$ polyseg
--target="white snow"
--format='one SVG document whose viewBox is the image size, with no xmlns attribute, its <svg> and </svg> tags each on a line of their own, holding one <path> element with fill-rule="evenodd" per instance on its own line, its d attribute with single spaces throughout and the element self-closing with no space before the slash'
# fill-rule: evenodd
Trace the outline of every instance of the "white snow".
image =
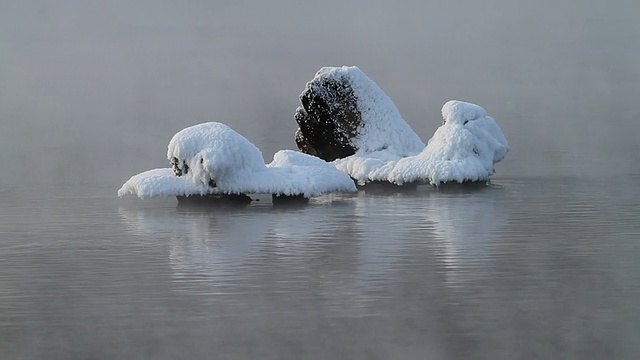
<svg viewBox="0 0 640 360">
<path fill-rule="evenodd" d="M 147 171 L 133 176 L 119 189 L 118 194 L 121 197 L 127 194 L 134 194 L 141 198 L 156 197 L 164 197 L 182 195 L 204 195 L 209 193 L 209 187 L 201 183 L 196 183 L 188 176 L 176 176 L 171 168 L 160 168 Z"/>
<path fill-rule="evenodd" d="M 362 184 L 372 181 L 388 181 L 399 185 L 410 182 L 426 182 L 436 185 L 446 182 L 457 182 L 489 180 L 494 171 L 494 165 L 503 159 L 509 150 L 508 144 L 500 128 L 481 106 L 460 101 L 449 101 L 442 108 L 444 123 L 435 133 L 426 146 L 403 119 L 392 100 L 370 79 L 358 67 L 342 67 L 325 67 L 318 71 L 315 78 L 327 78 L 346 79 L 358 100 L 357 105 L 362 117 L 362 125 L 352 143 L 357 150 L 354 155 L 333 161 L 334 165 Z"/>
<path fill-rule="evenodd" d="M 312 197 L 335 191 L 351 192 L 356 190 L 353 180 L 330 164 L 316 157 L 289 150 L 282 150 L 276 153 L 272 163 L 265 165 L 260 150 L 248 140 L 223 123 L 209 122 L 186 128 L 176 134 L 169 143 L 167 157 L 170 161 L 175 158 L 183 171 L 182 176 L 176 176 L 171 168 L 150 170 L 132 177 L 118 190 L 118 195 L 134 194 L 141 198 L 149 197 L 188 196 L 192 195 L 268 193 L 283 195 L 302 195 L 306 197 Z"/>
<path fill-rule="evenodd" d="M 400 185 L 411 182 L 425 182 L 437 185 L 447 182 L 488 181 L 494 172 L 494 165 L 503 159 L 509 150 L 509 145 L 501 130 L 493 118 L 489 117 L 484 109 L 477 105 L 460 101 L 449 101 L 442 108 L 444 124 L 438 128 L 424 149 L 416 155 L 403 157 L 392 151 L 384 150 L 368 152 L 360 151 L 353 155 L 333 162 L 337 168 L 345 172 L 362 184 L 372 181 L 387 181 Z"/>
<path fill-rule="evenodd" d="M 357 98 L 357 105 L 361 115 L 362 123 L 358 133 L 352 142 L 358 153 L 367 153 L 384 150 L 389 153 L 404 156 L 414 155 L 422 150 L 425 145 L 419 137 L 402 118 L 399 111 L 393 102 L 378 85 L 356 66 L 344 67 L 323 67 L 316 73 L 315 78 L 346 78 Z"/>
</svg>

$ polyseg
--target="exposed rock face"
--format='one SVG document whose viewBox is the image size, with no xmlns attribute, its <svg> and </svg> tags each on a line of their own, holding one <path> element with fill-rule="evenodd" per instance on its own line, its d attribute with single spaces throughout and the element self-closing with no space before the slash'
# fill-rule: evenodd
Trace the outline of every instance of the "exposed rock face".
<svg viewBox="0 0 640 360">
<path fill-rule="evenodd" d="M 170 163 L 176 176 L 181 176 L 184 174 L 188 174 L 189 167 L 188 166 L 185 160 L 182 161 L 182 165 L 179 159 L 175 157 L 171 157 Z"/>
<path fill-rule="evenodd" d="M 350 83 L 346 77 L 317 77 L 308 83 L 305 89 L 300 96 L 302 106 L 298 107 L 295 114 L 295 119 L 299 127 L 296 133 L 296 144 L 302 152 L 319 157 L 326 161 L 332 161 L 338 158 L 343 158 L 354 154 L 356 150 L 350 140 L 357 135 L 357 129 L 361 123 L 361 115 L 357 105 L 358 100 L 354 93 Z"/>
<path fill-rule="evenodd" d="M 302 152 L 319 157 L 327 162 L 343 158 L 362 152 L 376 152 L 385 149 L 399 156 L 409 156 L 419 152 L 426 146 L 402 118 L 393 101 L 369 78 L 358 67 L 343 67 L 327 67 L 320 69 L 312 80 L 308 82 L 305 89 L 300 96 L 301 106 L 296 109 L 295 117 L 298 127 L 296 134 L 296 143 Z"/>
<path fill-rule="evenodd" d="M 245 194 L 210 194 L 206 195 L 177 196 L 178 204 L 181 206 L 235 206 L 249 205 L 252 201 L 251 197 L 250 197 Z"/>
</svg>

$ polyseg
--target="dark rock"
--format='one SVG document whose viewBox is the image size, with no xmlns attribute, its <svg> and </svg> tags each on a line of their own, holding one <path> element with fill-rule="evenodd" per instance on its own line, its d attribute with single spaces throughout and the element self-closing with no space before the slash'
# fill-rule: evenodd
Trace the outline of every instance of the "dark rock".
<svg viewBox="0 0 640 360">
<path fill-rule="evenodd" d="M 326 161 L 331 161 L 353 155 L 357 150 L 350 140 L 357 135 L 357 130 L 361 123 L 361 114 L 358 108 L 357 99 L 347 77 L 317 77 L 308 82 L 305 89 L 300 96 L 301 106 L 296 109 L 295 118 L 299 128 L 296 132 L 296 144 L 302 152 L 316 156 Z"/>
<path fill-rule="evenodd" d="M 454 181 L 439 183 L 441 184 L 434 186 L 438 191 L 445 192 L 459 193 L 458 192 L 464 193 L 482 190 L 489 188 L 491 186 L 487 180 L 480 180 L 478 181 L 465 181 L 461 183 Z"/>
<path fill-rule="evenodd" d="M 179 160 L 175 157 L 173 157 L 170 161 L 170 163 L 176 176 L 181 176 L 187 174 L 189 170 L 189 168 L 185 161 L 183 160 L 181 165 Z"/>
<path fill-rule="evenodd" d="M 275 206 L 292 206 L 303 205 L 308 204 L 309 198 L 305 197 L 301 194 L 297 195 L 272 194 L 272 204 Z"/>
<path fill-rule="evenodd" d="M 241 206 L 250 204 L 252 201 L 251 197 L 250 197 L 245 194 L 211 194 L 207 195 L 176 196 L 180 206 Z"/>
<path fill-rule="evenodd" d="M 413 193 L 417 191 L 418 183 L 408 183 L 401 185 L 394 184 L 387 181 L 373 181 L 363 185 L 358 186 L 358 189 L 363 190 L 368 194 L 385 195 L 393 195 L 401 193 Z"/>
</svg>

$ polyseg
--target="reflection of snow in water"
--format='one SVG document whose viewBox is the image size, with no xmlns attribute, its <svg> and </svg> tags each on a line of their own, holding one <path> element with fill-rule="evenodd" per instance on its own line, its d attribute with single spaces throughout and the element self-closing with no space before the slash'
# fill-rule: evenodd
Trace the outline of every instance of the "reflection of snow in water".
<svg viewBox="0 0 640 360">
<path fill-rule="evenodd" d="M 169 259 L 175 282 L 209 281 L 223 282 L 232 280 L 240 272 L 250 266 L 260 268 L 259 262 L 277 261 L 281 258 L 302 262 L 320 255 L 326 250 L 327 242 L 342 241 L 327 236 L 327 231 L 342 232 L 340 228 L 330 228 L 337 224 L 341 226 L 346 224 L 335 219 L 347 219 L 352 211 L 352 203 L 348 201 L 341 201 L 337 195 L 306 206 L 295 208 L 274 208 L 270 206 L 251 206 L 243 208 L 207 209 L 118 209 L 121 216 L 136 235 L 169 239 Z M 332 198 L 338 199 L 334 204 Z M 327 205 L 321 202 L 328 201 Z"/>
<path fill-rule="evenodd" d="M 468 187 L 436 189 L 422 185 L 413 193 L 402 193 L 373 196 L 361 192 L 356 205 L 357 231 L 364 240 L 360 245 L 362 254 L 360 258 L 363 262 L 359 268 L 363 282 L 378 278 L 382 281 L 392 272 L 402 269 L 407 266 L 404 262 L 419 258 L 427 262 L 433 259 L 430 254 L 434 255 L 437 262 L 444 266 L 446 282 L 450 285 L 458 284 L 474 277 L 474 268 L 488 261 L 495 252 L 495 235 L 507 222 L 507 215 L 498 202 L 502 189 L 495 187 L 468 188 Z"/>
<path fill-rule="evenodd" d="M 156 211 L 147 209 L 143 210 L 120 209 L 119 211 L 124 220 L 132 226 L 139 234 L 150 236 L 160 233 L 159 239 L 169 238 L 169 260 L 176 279 L 188 276 L 198 275 L 217 276 L 229 273 L 229 267 L 240 263 L 254 251 L 252 244 L 256 234 L 262 233 L 266 224 L 259 218 L 247 221 L 242 213 L 234 213 L 235 217 L 220 211 L 180 211 L 172 210 Z"/>
<path fill-rule="evenodd" d="M 137 235 L 152 237 L 160 234 L 159 239 L 169 239 L 169 259 L 176 290 L 192 294 L 217 295 L 208 299 L 224 301 L 219 296 L 226 295 L 234 297 L 247 293 L 241 300 L 251 302 L 246 296 L 273 296 L 290 293 L 291 298 L 308 298 L 332 314 L 343 316 L 358 316 L 366 312 L 366 304 L 372 297 L 366 293 L 374 283 L 354 274 L 363 273 L 357 269 L 365 262 L 360 258 L 369 254 L 360 252 L 360 244 L 367 241 L 360 232 L 362 226 L 356 224 L 364 218 L 354 215 L 355 202 L 352 196 L 333 195 L 329 198 L 314 200 L 310 205 L 297 208 L 275 208 L 268 206 L 251 206 L 240 209 L 188 211 L 166 209 L 157 211 L 148 209 L 140 210 L 120 209 L 120 215 Z M 265 303 L 258 303 L 253 312 Z M 363 226 L 375 226 L 374 222 Z"/>
<path fill-rule="evenodd" d="M 237 311 L 246 311 L 247 304 L 252 304 L 254 311 L 261 311 L 259 306 L 270 306 L 268 301 L 246 299 L 255 296 L 273 296 L 282 301 L 309 298 L 315 305 L 336 316 L 359 316 L 368 314 L 371 304 L 387 294 L 390 281 L 415 266 L 427 271 L 445 271 L 445 284 L 455 286 L 474 278 L 472 271 L 478 263 L 490 259 L 493 234 L 505 223 L 505 215 L 497 202 L 498 188 L 462 193 L 453 193 L 418 187 L 417 192 L 380 195 L 366 194 L 363 190 L 356 196 L 350 195 L 314 200 L 309 205 L 296 208 L 276 208 L 262 204 L 243 208 L 215 209 L 120 209 L 120 215 L 135 234 L 168 242 L 169 260 L 176 291 L 206 295 L 224 295 Z M 206 298 L 212 301 L 227 301 L 217 296 Z"/>
<path fill-rule="evenodd" d="M 363 263 L 360 269 L 361 274 L 368 279 L 372 278 L 381 277 L 390 270 L 401 255 L 402 251 L 407 245 L 407 239 L 411 236 L 410 232 L 414 229 L 413 224 L 417 224 L 421 221 L 420 216 L 419 201 L 415 193 L 404 194 L 400 193 L 375 196 L 361 192 L 356 205 L 357 228 L 360 235 L 365 240 L 361 245 L 361 259 Z M 410 209 L 416 211 L 406 211 Z"/>
<path fill-rule="evenodd" d="M 490 187 L 479 191 L 467 192 L 434 192 L 428 199 L 430 205 L 426 210 L 424 221 L 429 221 L 435 224 L 434 233 L 438 252 L 447 269 L 447 282 L 452 286 L 474 278 L 475 267 L 485 262 L 490 261 L 496 245 L 494 239 L 499 229 L 507 223 L 507 215 L 497 201 L 501 191 L 497 188 Z"/>
</svg>

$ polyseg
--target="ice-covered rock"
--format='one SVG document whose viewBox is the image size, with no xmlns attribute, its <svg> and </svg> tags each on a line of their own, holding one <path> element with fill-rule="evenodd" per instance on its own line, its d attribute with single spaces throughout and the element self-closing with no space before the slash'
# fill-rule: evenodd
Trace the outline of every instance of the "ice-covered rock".
<svg viewBox="0 0 640 360">
<path fill-rule="evenodd" d="M 332 165 L 316 157 L 289 150 L 281 150 L 275 154 L 273 162 L 265 164 L 260 150 L 248 140 L 223 123 L 209 122 L 186 128 L 174 135 L 168 146 L 167 157 L 173 168 L 150 170 L 132 177 L 118 190 L 118 195 L 134 194 L 141 198 L 154 197 L 230 194 L 268 193 L 279 195 L 312 197 L 335 191 L 351 192 L 356 190 L 352 179 Z"/>
<path fill-rule="evenodd" d="M 460 101 L 449 101 L 442 107 L 443 125 L 439 127 L 424 149 L 416 155 L 403 157 L 393 152 L 385 150 L 369 152 L 359 152 L 353 155 L 333 162 L 337 168 L 345 172 L 362 184 L 374 181 L 387 181 L 399 185 L 415 182 L 424 182 L 436 185 L 449 182 L 488 181 L 493 174 L 495 164 L 503 159 L 509 150 L 509 145 L 501 130 L 493 118 L 489 117 L 484 109 L 477 105 Z"/>
<path fill-rule="evenodd" d="M 301 106 L 296 109 L 295 119 L 298 124 L 296 135 L 296 142 L 300 150 L 328 161 L 347 157 L 352 155 L 382 151 L 402 157 L 417 154 L 426 146 L 402 118 L 393 101 L 369 78 L 358 67 L 325 67 L 319 70 L 313 79 L 307 83 L 305 89 L 300 96 Z"/>
</svg>

